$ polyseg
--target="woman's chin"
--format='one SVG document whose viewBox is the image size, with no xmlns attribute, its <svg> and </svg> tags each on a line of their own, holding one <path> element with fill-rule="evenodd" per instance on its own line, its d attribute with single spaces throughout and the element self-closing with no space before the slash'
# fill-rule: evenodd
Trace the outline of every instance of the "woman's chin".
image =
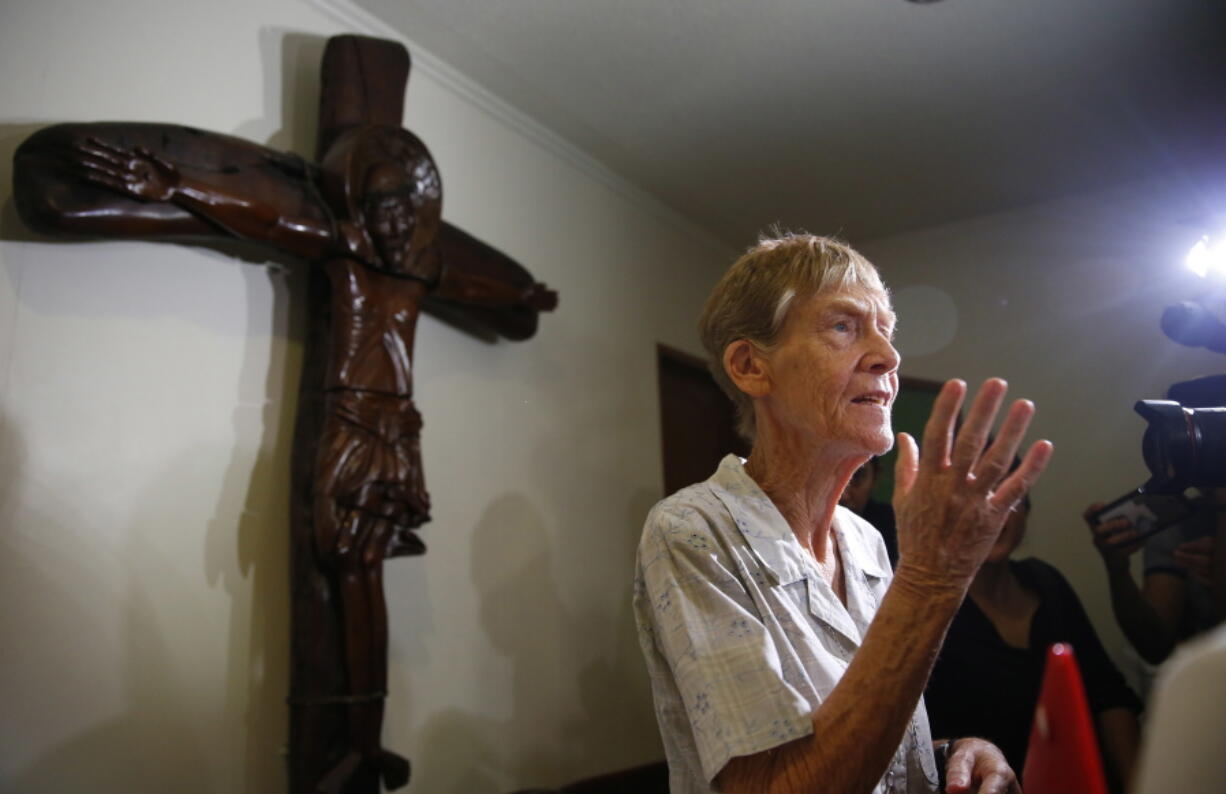
<svg viewBox="0 0 1226 794">
<path fill-rule="evenodd" d="M 889 452 L 894 447 L 894 438 L 892 434 L 891 429 L 887 427 L 880 433 L 870 439 L 868 445 L 870 454 L 876 456 L 880 456 Z"/>
</svg>

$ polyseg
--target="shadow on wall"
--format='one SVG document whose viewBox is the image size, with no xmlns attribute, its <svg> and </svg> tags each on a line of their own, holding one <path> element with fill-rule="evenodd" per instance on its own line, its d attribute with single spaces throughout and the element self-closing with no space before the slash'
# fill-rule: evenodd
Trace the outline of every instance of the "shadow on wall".
<svg viewBox="0 0 1226 794">
<path fill-rule="evenodd" d="M 162 627 L 169 623 L 192 624 L 191 582 L 180 592 L 168 592 L 156 547 L 141 536 L 147 531 L 176 532 L 174 520 L 140 513 L 139 503 L 126 549 L 109 548 L 88 538 L 89 519 L 83 519 L 77 529 L 85 528 L 70 547 L 57 549 L 48 544 L 38 549 L 40 558 L 23 560 L 4 581 L 27 601 L 36 603 L 42 624 L 39 638 L 18 650 L 48 656 L 38 673 L 40 710 L 57 715 L 71 712 L 74 692 L 109 700 L 112 688 L 117 696 L 118 714 L 52 744 L 10 780 L 13 790 L 33 794 L 73 791 L 121 791 L 138 785 L 149 790 L 208 791 L 215 787 L 215 748 L 208 738 L 221 733 L 213 697 L 179 668 Z M 148 493 L 164 498 L 190 478 L 190 458 L 167 468 L 165 476 L 153 484 Z M 117 631 L 91 626 L 109 605 L 121 616 Z M 48 523 L 37 527 L 40 537 L 72 537 L 74 531 Z M 113 633 L 119 663 L 90 651 L 111 643 Z M 102 578 L 91 570 L 98 563 L 120 575 Z M 28 526 L 42 524 L 35 515 L 25 517 Z M 23 666 L 43 660 L 26 659 Z"/>
<path fill-rule="evenodd" d="M 253 75 L 252 79 L 263 79 L 265 112 L 264 118 L 245 123 L 235 130 L 216 130 L 262 142 L 275 149 L 294 152 L 313 161 L 319 101 L 319 71 L 327 37 L 292 32 L 279 28 L 264 28 L 260 34 L 260 46 L 264 63 L 263 75 Z M 49 240 L 28 230 L 19 219 L 11 197 L 13 153 L 24 140 L 39 129 L 73 119 L 55 119 L 39 122 L 0 124 L 0 196 L 7 198 L 0 207 L 0 239 L 18 241 Z M 279 119 L 279 128 L 270 131 L 270 119 Z M 160 119 L 173 124 L 176 119 Z"/>
<path fill-rule="evenodd" d="M 271 327 L 271 340 L 248 340 L 234 416 L 234 436 L 238 443 L 224 477 L 217 513 L 210 521 L 204 544 L 204 574 L 211 587 L 222 586 L 231 599 L 224 723 L 240 727 L 247 740 L 232 749 L 242 756 L 243 791 L 252 794 L 282 790 L 286 784 L 285 748 L 288 741 L 288 711 L 285 700 L 289 691 L 291 615 L 290 594 L 290 477 L 301 346 L 290 341 L 303 339 L 305 317 L 305 271 L 248 270 L 247 279 L 269 279 L 273 286 L 272 319 L 266 318 L 270 306 L 249 302 L 249 328 Z M 257 348 L 271 344 L 270 356 Z"/>
<path fill-rule="evenodd" d="M 56 712 L 71 714 L 75 697 L 95 703 L 107 689 L 119 689 L 120 715 L 38 748 L 41 752 L 8 780 L 20 792 L 151 790 L 264 792 L 284 790 L 289 660 L 289 469 L 303 327 L 304 268 L 276 272 L 245 267 L 247 280 L 271 279 L 274 295 L 270 324 L 266 301 L 249 301 L 247 328 L 272 328 L 271 361 L 255 348 L 264 341 L 248 339 L 234 420 L 237 443 L 225 475 L 217 508 L 203 539 L 203 582 L 187 576 L 180 589 L 167 570 L 200 570 L 194 560 L 158 561 L 145 532 L 182 532 L 183 517 L 146 511 L 200 479 L 193 455 L 171 464 L 133 508 L 132 529 L 126 554 L 88 536 L 89 520 L 76 521 L 70 531 L 27 513 L 23 521 L 38 528 L 35 543 L 0 533 L 5 548 L 0 588 L 8 605 L 35 602 L 38 609 L 5 611 L 4 636 L 58 637 L 68 653 L 49 653 L 47 641 L 19 645 L 11 653 L 50 654 L 53 658 L 26 661 L 39 685 L 23 699 L 33 720 L 43 704 L 55 703 Z M 268 139 L 272 146 L 312 156 L 318 100 L 318 69 L 325 38 L 272 30 L 262 33 L 266 107 L 278 111 L 283 126 Z M 219 584 L 231 601 L 227 637 L 199 637 L 193 642 L 225 641 L 228 656 L 224 675 L 182 665 L 182 633 L 203 610 L 197 599 L 209 599 Z M 31 232 L 18 217 L 11 193 L 13 153 L 29 135 L 55 122 L 0 125 L 0 239 L 62 245 L 65 241 Z M 0 515 L 12 517 L 24 458 L 21 440 L 0 423 Z M 270 256 L 229 240 L 201 247 L 254 264 L 270 262 Z M 83 626 L 89 636 L 117 648 L 118 661 L 70 650 Z M 125 615 L 118 630 L 93 624 L 97 604 L 112 605 Z M 99 554 L 119 555 L 119 575 L 101 576 L 90 562 Z M 52 492 L 32 503 L 63 504 Z M 244 126 L 267 130 L 259 119 Z M 224 679 L 224 692 L 216 692 L 216 680 Z M 114 670 L 122 681 L 106 680 Z"/>
<path fill-rule="evenodd" d="M 320 70 L 327 37 L 294 32 L 278 27 L 265 27 L 260 30 L 259 43 L 263 65 L 262 75 L 252 75 L 252 80 L 262 80 L 265 116 L 243 124 L 229 134 L 260 141 L 274 149 L 293 152 L 310 160 L 314 159 L 320 92 Z M 279 119 L 280 129 L 270 130 L 268 120 Z"/>
<path fill-rule="evenodd" d="M 659 747 L 651 721 L 651 736 L 626 736 L 627 725 L 642 724 L 643 709 L 650 715 L 650 702 L 642 704 L 647 679 L 639 658 L 630 602 L 631 581 L 627 581 L 624 591 L 609 594 L 621 604 L 614 626 L 604 614 L 580 614 L 560 598 L 554 571 L 554 556 L 541 512 L 521 494 L 504 494 L 491 501 L 475 528 L 472 543 L 472 579 L 480 600 L 479 622 L 494 648 L 510 662 L 510 693 L 496 692 L 490 700 L 510 705 L 506 719 L 451 708 L 433 716 L 423 725 L 415 785 L 421 790 L 441 794 L 501 793 L 528 785 L 557 785 L 644 762 L 642 746 Z M 637 498 L 631 508 L 640 524 L 646 509 Z M 507 679 L 491 674 L 496 687 Z M 632 654 L 625 653 L 627 643 L 633 643 Z"/>
<path fill-rule="evenodd" d="M 197 460 L 213 452 L 197 449 L 167 466 L 136 503 L 126 549 L 109 549 L 80 544 L 51 559 L 5 559 L 14 568 L 3 578 L 8 603 L 35 598 L 40 614 L 51 617 L 40 636 L 64 636 L 60 650 L 49 649 L 46 641 L 30 643 L 31 653 L 55 653 L 39 676 L 38 699 L 58 713 L 71 713 L 72 704 L 62 701 L 79 691 L 86 698 L 115 689 L 119 715 L 62 739 L 13 776 L 11 790 L 31 794 L 82 791 L 157 790 L 183 792 L 241 791 L 256 794 L 283 790 L 286 784 L 283 748 L 287 730 L 289 618 L 287 564 L 288 521 L 284 511 L 221 510 L 239 521 L 216 516 L 209 522 L 204 576 L 177 575 L 201 569 L 195 560 L 164 559 L 165 542 L 154 536 L 201 524 L 176 516 L 173 495 L 199 481 Z M 256 491 L 286 496 L 289 476 L 271 472 L 285 468 L 279 454 L 262 452 L 249 479 L 232 466 L 219 505 L 249 505 Z M 121 617 L 117 631 L 98 626 L 102 638 L 86 638 L 115 646 L 115 658 L 74 647 L 73 634 L 97 618 L 89 603 L 111 604 Z M 224 644 L 228 657 L 225 672 L 195 663 L 199 650 Z M 121 555 L 116 574 L 105 578 L 91 572 L 91 560 L 99 554 Z M 224 625 L 214 620 L 219 581 L 232 605 Z M 38 532 L 55 536 L 60 529 L 45 525 Z M 228 633 L 208 636 L 210 625 Z M 58 679 L 65 681 L 63 690 L 48 685 Z"/>
<path fill-rule="evenodd" d="M 12 541 L 5 565 L 16 566 L 3 579 L 8 604 L 34 602 L 33 615 L 50 616 L 50 626 L 21 616 L 3 636 L 20 637 L 37 630 L 37 638 L 13 652 L 55 656 L 45 661 L 19 660 L 32 673 L 31 714 L 53 714 L 46 733 L 53 738 L 33 749 L 39 756 L 20 770 L 16 791 L 120 790 L 136 783 L 177 791 L 241 791 L 257 794 L 284 789 L 289 659 L 289 466 L 304 323 L 305 271 L 239 267 L 250 287 L 245 326 L 249 330 L 233 415 L 235 447 L 188 456 L 161 469 L 162 475 L 131 508 L 132 536 L 126 553 L 91 535 L 91 517 L 57 527 L 71 501 L 52 491 L 30 494 L 27 505 L 53 507 L 57 517 L 44 523 L 28 508 L 21 521 L 32 531 Z M 190 572 L 181 581 L 157 571 L 143 532 L 180 533 L 200 526 L 205 516 L 151 515 L 149 505 L 169 502 L 167 495 L 198 487 L 214 491 L 215 482 L 201 482 L 199 459 L 231 455 L 212 518 L 199 540 L 181 544 L 204 552 L 165 562 L 165 569 Z M 201 601 L 211 600 L 219 588 L 230 598 L 226 636 L 182 642 Z M 79 728 L 72 716 L 75 702 L 92 709 L 118 689 L 125 715 L 63 739 L 49 727 L 55 721 Z M 209 641 L 223 642 L 228 655 L 224 670 L 203 670 L 193 679 L 181 676 L 174 657 Z M 23 463 L 19 438 L 3 438 L 4 508 L 11 518 Z M 122 626 L 97 626 L 93 615 L 111 609 L 126 613 Z M 106 574 L 93 570 L 98 554 L 111 556 Z M 93 641 L 115 652 L 89 653 Z M 134 301 L 152 307 L 146 295 Z"/>
</svg>

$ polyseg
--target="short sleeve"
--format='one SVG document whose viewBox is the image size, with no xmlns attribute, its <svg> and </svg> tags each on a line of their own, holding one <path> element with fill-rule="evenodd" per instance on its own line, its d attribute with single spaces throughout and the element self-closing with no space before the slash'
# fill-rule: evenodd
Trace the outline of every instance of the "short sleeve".
<svg viewBox="0 0 1226 794">
<path fill-rule="evenodd" d="M 1174 549 L 1182 540 L 1182 534 L 1179 527 L 1155 534 L 1146 539 L 1143 550 L 1143 569 L 1145 574 L 1157 572 L 1164 572 L 1184 576 L 1186 571 L 1174 559 Z"/>
<path fill-rule="evenodd" d="M 1202 508 L 1187 519 L 1146 539 L 1143 552 L 1143 569 L 1145 574 L 1163 572 L 1187 578 L 1186 568 L 1175 559 L 1175 551 L 1178 546 L 1185 542 L 1212 535 L 1216 532 L 1216 516 L 1213 511 Z"/>
<path fill-rule="evenodd" d="M 786 682 L 785 667 L 793 662 L 791 649 L 763 618 L 729 551 L 724 547 L 709 518 L 697 509 L 660 505 L 649 515 L 639 551 L 639 584 L 636 590 L 636 613 L 641 629 L 646 629 L 659 665 L 651 673 L 669 680 L 653 681 L 662 731 L 677 730 L 691 732 L 705 779 L 710 783 L 733 757 L 751 755 L 812 733 L 812 712 L 817 707 Z M 671 717 L 686 724 L 669 725 Z"/>
</svg>

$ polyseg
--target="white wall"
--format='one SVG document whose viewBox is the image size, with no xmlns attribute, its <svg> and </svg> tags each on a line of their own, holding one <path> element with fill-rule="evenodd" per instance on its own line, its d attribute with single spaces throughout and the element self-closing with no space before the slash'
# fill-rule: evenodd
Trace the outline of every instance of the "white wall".
<svg viewBox="0 0 1226 794">
<path fill-rule="evenodd" d="M 1149 479 L 1139 449 L 1145 424 L 1131 409 L 1136 399 L 1163 398 L 1170 383 L 1226 370 L 1226 357 L 1205 350 L 1182 347 L 1166 338 L 1157 325 L 1164 306 L 1198 296 L 1205 283 L 1182 268 L 1183 255 L 1202 232 L 1206 197 L 1188 180 L 1133 185 L 875 241 L 860 247 L 880 268 L 896 295 L 904 374 L 938 380 L 961 376 L 974 387 L 991 375 L 1005 377 L 1013 395 L 1034 400 L 1038 409 L 1031 436 L 1054 441 L 1054 459 L 1034 492 L 1028 536 L 1017 555 L 1042 557 L 1060 568 L 1071 581 L 1116 660 L 1131 676 L 1135 661 L 1111 615 L 1105 572 L 1079 514 L 1092 500 L 1108 501 Z"/>
<path fill-rule="evenodd" d="M 92 791 L 268 792 L 281 790 L 288 658 L 287 509 L 288 460 L 303 326 L 301 278 L 283 270 L 189 248 L 147 243 L 68 243 L 33 239 L 15 218 L 9 195 L 11 153 L 39 125 L 74 120 L 172 120 L 310 153 L 322 38 L 353 28 L 302 0 L 88 3 L 71 0 L 11 0 L 0 6 L 0 626 L 4 715 L 0 722 L 0 789 L 26 793 Z M 406 121 L 430 145 L 444 175 L 446 217 L 523 262 L 561 294 L 561 306 L 529 343 L 487 345 L 423 317 L 415 362 L 426 472 L 435 507 L 426 556 L 387 565 L 392 637 L 386 745 L 414 759 L 416 791 L 480 793 L 560 782 L 660 756 L 629 609 L 630 562 L 642 515 L 660 490 L 654 343 L 696 349 L 692 327 L 705 291 L 732 254 L 483 109 L 443 78 L 418 68 L 410 81 Z M 1161 308 L 1191 288 L 1169 273 L 1196 230 L 1181 224 L 1195 209 L 1177 187 L 1159 184 L 1061 202 L 861 245 L 899 293 L 904 347 L 954 317 L 907 308 L 920 285 L 942 290 L 956 311 L 956 336 L 940 351 L 906 356 L 905 373 L 929 378 L 1003 376 L 1040 406 L 1036 431 L 1057 443 L 1054 466 L 1037 490 L 1029 549 L 1069 574 L 1113 650 L 1123 647 L 1107 610 L 1104 578 L 1077 515 L 1088 500 L 1114 496 L 1144 479 L 1133 400 L 1160 394 L 1171 381 L 1222 369 L 1221 357 L 1165 341 L 1155 325 Z"/>
<path fill-rule="evenodd" d="M 88 3 L 77 0 L 11 0 L 0 5 L 0 600 L 3 711 L 0 789 L 22 793 L 96 791 L 269 792 L 282 790 L 288 658 L 287 493 L 293 414 L 303 337 L 302 278 L 282 269 L 185 247 L 135 242 L 71 243 L 33 238 L 14 216 L 10 184 L 12 151 L 29 132 L 48 123 L 91 120 L 170 120 L 311 153 L 319 56 L 325 36 L 353 29 L 328 12 L 298 0 Z M 415 366 L 426 475 L 434 506 L 426 556 L 388 563 L 392 667 L 384 743 L 414 760 L 414 791 L 474 794 L 563 782 L 661 757 L 629 607 L 632 556 L 643 514 L 661 490 L 654 344 L 696 349 L 693 323 L 708 287 L 730 252 L 487 111 L 440 78 L 418 69 L 411 78 L 405 119 L 432 149 L 444 177 L 446 218 L 518 259 L 559 292 L 561 305 L 527 344 L 487 344 L 423 317 Z"/>
</svg>

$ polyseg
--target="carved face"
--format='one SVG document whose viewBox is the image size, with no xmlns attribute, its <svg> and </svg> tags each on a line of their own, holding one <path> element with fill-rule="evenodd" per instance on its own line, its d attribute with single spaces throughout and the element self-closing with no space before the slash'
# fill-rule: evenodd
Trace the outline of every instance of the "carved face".
<svg viewBox="0 0 1226 794">
<path fill-rule="evenodd" d="M 406 170 L 400 163 L 383 162 L 370 170 L 363 193 L 362 208 L 364 223 L 383 267 L 392 272 L 430 279 L 433 274 L 423 271 L 422 257 L 433 243 L 438 229 L 439 186 L 437 173 L 429 160 L 423 158 L 413 165 L 412 171 Z"/>
<path fill-rule="evenodd" d="M 369 194 L 365 199 L 364 214 L 368 231 L 385 268 L 395 272 L 401 271 L 411 252 L 416 219 L 409 191 L 400 191 L 395 193 Z"/>
</svg>

